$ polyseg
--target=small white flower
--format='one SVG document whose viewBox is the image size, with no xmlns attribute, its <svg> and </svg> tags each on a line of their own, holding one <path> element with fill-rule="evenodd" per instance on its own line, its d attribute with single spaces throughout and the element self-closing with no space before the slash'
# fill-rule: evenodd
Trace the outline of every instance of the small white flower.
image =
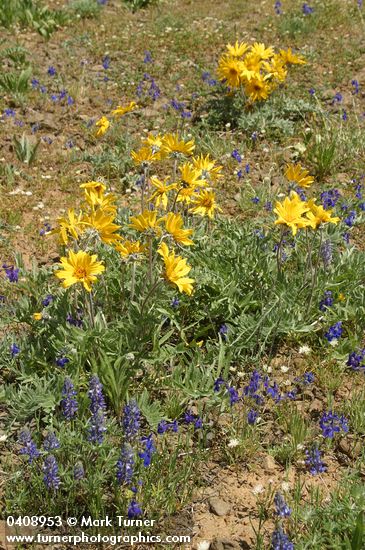
<svg viewBox="0 0 365 550">
<path fill-rule="evenodd" d="M 264 488 L 263 485 L 259 484 L 257 485 L 252 489 L 252 493 L 255 495 L 256 495 L 260 494 L 264 492 Z"/>
<path fill-rule="evenodd" d="M 237 439 L 234 438 L 232 439 L 228 442 L 228 447 L 233 448 L 239 445 L 240 441 Z"/>
<path fill-rule="evenodd" d="M 210 541 L 204 540 L 197 544 L 197 550 L 209 550 L 210 545 Z"/>
<path fill-rule="evenodd" d="M 280 367 L 281 372 L 285 373 L 289 371 L 289 367 L 284 365 Z"/>
<path fill-rule="evenodd" d="M 0 436 L 0 443 L 3 442 L 5 442 L 7 439 L 7 435 L 4 434 Z"/>
<path fill-rule="evenodd" d="M 282 490 L 282 491 L 287 492 L 291 491 L 290 490 L 290 483 L 286 482 L 282 482 L 281 486 Z"/>
<path fill-rule="evenodd" d="M 300 347 L 298 351 L 299 354 L 303 354 L 306 355 L 310 353 L 311 352 L 311 348 L 309 346 L 305 345 L 304 345 Z"/>
<path fill-rule="evenodd" d="M 330 344 L 332 347 L 336 347 L 338 344 L 338 339 L 333 339 L 330 343 Z"/>
</svg>

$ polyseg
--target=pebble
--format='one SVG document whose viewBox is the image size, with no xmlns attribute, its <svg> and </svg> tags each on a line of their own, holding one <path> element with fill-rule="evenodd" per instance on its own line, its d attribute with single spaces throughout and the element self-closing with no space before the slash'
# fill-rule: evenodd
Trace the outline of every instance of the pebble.
<svg viewBox="0 0 365 550">
<path fill-rule="evenodd" d="M 214 514 L 218 516 L 224 516 L 230 513 L 230 505 L 221 499 L 216 497 L 213 497 L 209 499 L 209 505 L 210 511 Z"/>
</svg>

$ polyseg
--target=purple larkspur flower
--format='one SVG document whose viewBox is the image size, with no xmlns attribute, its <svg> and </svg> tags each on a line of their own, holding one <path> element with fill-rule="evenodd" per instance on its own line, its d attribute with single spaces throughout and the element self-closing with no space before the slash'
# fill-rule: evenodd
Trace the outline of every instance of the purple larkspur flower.
<svg viewBox="0 0 365 550">
<path fill-rule="evenodd" d="M 56 361 L 56 365 L 62 368 L 68 363 L 70 362 L 70 359 L 66 357 L 62 356 L 58 357 L 57 356 L 55 363 Z"/>
<path fill-rule="evenodd" d="M 225 340 L 227 339 L 228 329 L 227 325 L 223 323 L 220 327 L 218 331 L 219 335 Z"/>
<path fill-rule="evenodd" d="M 290 540 L 287 535 L 282 529 L 280 525 L 274 532 L 272 536 L 271 543 L 271 550 L 294 550 L 294 545 Z"/>
<path fill-rule="evenodd" d="M 277 15 L 281 15 L 282 13 L 282 4 L 280 0 L 276 0 L 275 5 L 274 3 L 274 8 L 275 12 Z"/>
<path fill-rule="evenodd" d="M 332 439 L 336 433 L 342 432 L 347 433 L 349 429 L 347 419 L 343 415 L 339 416 L 331 411 L 323 413 L 319 423 L 320 427 L 322 431 L 322 435 L 326 438 Z"/>
<path fill-rule="evenodd" d="M 131 519 L 141 516 L 143 512 L 141 506 L 134 500 L 133 499 L 129 505 L 127 515 L 128 513 L 128 518 Z"/>
<path fill-rule="evenodd" d="M 357 352 L 351 352 L 349 355 L 348 360 L 346 364 L 347 366 L 351 367 L 352 370 L 357 371 L 364 371 L 365 373 L 365 363 L 363 362 L 365 357 L 365 348 Z"/>
<path fill-rule="evenodd" d="M 247 415 L 247 420 L 248 424 L 253 425 L 256 423 L 258 415 L 257 411 L 253 410 L 255 409 L 250 409 Z"/>
<path fill-rule="evenodd" d="M 176 432 L 174 433 L 178 432 L 178 423 L 176 419 L 172 422 L 168 422 L 164 420 L 158 424 L 157 431 L 158 434 L 163 434 L 169 431 Z"/>
<path fill-rule="evenodd" d="M 141 442 L 144 446 L 144 449 L 141 453 L 140 451 L 138 455 L 142 460 L 143 458 L 143 463 L 144 467 L 149 467 L 151 463 L 152 459 L 152 455 L 156 452 L 156 449 L 154 445 L 153 436 L 151 433 L 149 436 L 141 438 Z"/>
<path fill-rule="evenodd" d="M 219 377 L 219 378 L 215 380 L 213 388 L 214 393 L 215 392 L 219 392 L 221 388 L 221 386 L 226 385 L 226 383 L 223 378 Z"/>
<path fill-rule="evenodd" d="M 12 343 L 10 347 L 10 351 L 12 358 L 13 358 L 20 353 L 20 348 L 14 343 Z"/>
<path fill-rule="evenodd" d="M 328 331 L 324 334 L 324 336 L 330 343 L 335 340 L 338 340 L 341 336 L 343 331 L 342 326 L 342 322 L 340 321 L 329 327 Z"/>
<path fill-rule="evenodd" d="M 329 240 L 331 239 L 327 239 L 321 244 L 320 251 L 320 252 L 323 264 L 326 269 L 328 269 L 331 264 L 332 260 L 332 250 L 333 246 L 331 241 Z"/>
<path fill-rule="evenodd" d="M 105 70 L 109 69 L 110 65 L 110 58 L 107 54 L 106 57 L 105 55 L 102 61 L 102 65 Z"/>
<path fill-rule="evenodd" d="M 305 451 L 306 457 L 305 463 L 309 470 L 312 475 L 316 475 L 326 471 L 326 467 L 322 460 L 321 452 L 317 446 L 313 446 L 313 447 Z"/>
<path fill-rule="evenodd" d="M 329 308 L 333 306 L 334 301 L 333 296 L 331 291 L 325 291 L 324 295 L 319 304 L 319 309 L 323 312 L 324 312 Z"/>
<path fill-rule="evenodd" d="M 290 517 L 292 511 L 285 501 L 284 497 L 278 492 L 277 492 L 274 497 L 275 511 L 278 516 L 283 517 Z"/>
<path fill-rule="evenodd" d="M 31 464 L 40 454 L 39 450 L 38 450 L 36 445 L 32 439 L 31 434 L 29 430 L 25 428 L 20 433 L 18 442 L 22 445 L 22 447 L 19 452 L 20 455 L 28 455 L 28 462 Z"/>
<path fill-rule="evenodd" d="M 227 391 L 229 395 L 230 401 L 230 405 L 232 406 L 240 400 L 239 395 L 236 389 L 232 386 L 228 386 L 227 389 Z"/>
<path fill-rule="evenodd" d="M 231 152 L 231 157 L 236 160 L 236 161 L 240 163 L 241 161 L 242 163 L 242 158 L 237 149 L 234 149 L 232 153 Z"/>
<path fill-rule="evenodd" d="M 71 420 L 75 417 L 78 410 L 78 403 L 75 397 L 77 393 L 74 388 L 74 386 L 70 378 L 66 378 L 62 390 L 62 399 L 60 404 L 62 411 L 63 415 L 67 420 Z"/>
<path fill-rule="evenodd" d="M 99 409 L 97 412 L 93 413 L 89 421 L 88 436 L 88 440 L 92 443 L 98 444 L 102 444 L 104 440 L 104 433 L 106 432 L 105 419 L 105 415 L 103 409 Z"/>
<path fill-rule="evenodd" d="M 148 63 L 153 63 L 153 61 L 152 56 L 150 51 L 146 50 L 145 50 L 144 54 L 144 58 L 143 63 L 147 64 Z"/>
<path fill-rule="evenodd" d="M 19 278 L 19 268 L 15 268 L 14 266 L 8 266 L 7 264 L 3 264 L 2 266 L 5 271 L 5 274 L 10 283 L 14 283 L 18 282 Z"/>
<path fill-rule="evenodd" d="M 99 411 L 100 409 L 103 410 L 106 408 L 105 401 L 103 393 L 103 387 L 97 375 L 93 375 L 90 380 L 88 394 L 90 401 L 90 410 L 93 414 Z"/>
<path fill-rule="evenodd" d="M 54 455 L 50 455 L 45 458 L 42 469 L 44 474 L 43 480 L 48 489 L 58 490 L 60 482 L 58 466 L 56 459 Z"/>
<path fill-rule="evenodd" d="M 60 443 L 54 432 L 48 432 L 44 440 L 43 446 L 44 450 L 48 451 L 52 450 L 57 449 L 60 447 Z"/>
<path fill-rule="evenodd" d="M 119 484 L 130 483 L 132 480 L 134 472 L 134 467 L 135 461 L 134 456 L 134 452 L 132 448 L 129 444 L 124 444 L 121 449 L 121 453 L 116 465 L 116 477 Z"/>
<path fill-rule="evenodd" d="M 304 15 L 309 15 L 313 13 L 314 12 L 314 8 L 313 8 L 307 3 L 303 3 L 302 7 L 302 11 Z"/>
<path fill-rule="evenodd" d="M 138 433 L 140 428 L 140 411 L 136 401 L 132 400 L 127 404 L 125 405 L 123 409 L 122 426 L 125 438 L 128 442 L 134 439 Z"/>
<path fill-rule="evenodd" d="M 42 300 L 42 304 L 44 307 L 48 307 L 52 302 L 54 298 L 53 299 L 53 295 L 49 294 Z"/>
<path fill-rule="evenodd" d="M 353 87 L 353 94 L 356 95 L 358 94 L 360 89 L 360 85 L 358 81 L 359 80 L 353 79 L 351 82 L 351 83 Z"/>
<path fill-rule="evenodd" d="M 349 212 L 347 217 L 343 220 L 345 224 L 349 227 L 352 227 L 354 224 L 356 217 L 356 211 L 353 210 Z"/>
</svg>

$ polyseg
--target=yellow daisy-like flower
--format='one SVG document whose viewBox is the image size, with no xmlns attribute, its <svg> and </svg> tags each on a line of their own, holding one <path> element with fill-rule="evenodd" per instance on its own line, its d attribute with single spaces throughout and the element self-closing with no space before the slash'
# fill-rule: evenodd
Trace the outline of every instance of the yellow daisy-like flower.
<svg viewBox="0 0 365 550">
<path fill-rule="evenodd" d="M 269 60 L 271 61 L 264 61 L 262 65 L 264 70 L 267 72 L 265 79 L 272 78 L 276 79 L 281 82 L 284 82 L 287 76 L 287 70 L 283 61 L 279 56 L 276 55 Z"/>
<path fill-rule="evenodd" d="M 241 75 L 243 67 L 242 61 L 235 58 L 227 55 L 223 55 L 220 59 L 218 64 L 217 73 L 219 80 L 226 83 L 230 88 L 237 88 L 241 85 L 242 81 Z"/>
<path fill-rule="evenodd" d="M 192 294 L 194 279 L 185 276 L 191 271 L 191 266 L 187 265 L 187 260 L 175 255 L 174 251 L 170 253 L 166 243 L 161 243 L 158 252 L 163 258 L 165 265 L 164 278 L 171 283 L 176 285 L 180 292 L 184 292 L 189 295 Z"/>
<path fill-rule="evenodd" d="M 301 56 L 297 55 L 293 53 L 291 47 L 286 50 L 281 49 L 279 54 L 282 59 L 284 63 L 288 64 L 306 64 L 306 63 L 305 59 Z"/>
<path fill-rule="evenodd" d="M 159 134 L 155 135 L 151 134 L 148 134 L 147 138 L 143 140 L 142 141 L 143 144 L 150 148 L 152 152 L 156 157 L 158 160 L 162 160 L 163 158 L 167 156 L 167 153 L 162 151 L 163 140 L 163 136 Z"/>
<path fill-rule="evenodd" d="M 123 116 L 125 114 L 133 111 L 138 108 L 138 105 L 133 101 L 132 101 L 126 106 L 119 106 L 115 109 L 111 113 L 114 117 L 119 118 Z"/>
<path fill-rule="evenodd" d="M 51 234 L 58 234 L 60 239 L 61 244 L 67 245 L 70 236 L 77 240 L 86 228 L 82 220 L 82 215 L 81 211 L 77 216 L 75 213 L 74 209 L 70 208 L 67 213 L 67 217 L 60 218 L 59 217 L 57 221 L 60 227 L 51 231 Z"/>
<path fill-rule="evenodd" d="M 37 321 L 42 320 L 43 316 L 44 315 L 40 312 L 37 312 L 33 314 L 33 319 Z"/>
<path fill-rule="evenodd" d="M 107 131 L 110 125 L 110 122 L 107 117 L 103 116 L 95 123 L 96 127 L 98 127 L 98 129 L 95 134 L 97 138 L 98 137 L 102 137 Z"/>
<path fill-rule="evenodd" d="M 106 190 L 106 186 L 101 182 L 95 181 L 91 181 L 80 185 L 80 188 L 85 190 L 85 194 L 87 192 L 92 192 L 95 196 L 97 199 L 101 200 Z"/>
<path fill-rule="evenodd" d="M 244 43 L 245 42 L 238 43 L 238 41 L 233 45 L 230 44 L 230 43 L 226 45 L 226 47 L 230 56 L 235 57 L 241 57 L 245 54 L 249 47 L 248 44 Z"/>
<path fill-rule="evenodd" d="M 97 261 L 97 255 L 91 255 L 83 251 L 79 251 L 76 253 L 70 250 L 68 256 L 68 257 L 61 257 L 61 263 L 57 265 L 62 268 L 55 272 L 55 276 L 63 281 L 62 286 L 66 288 L 78 283 L 82 283 L 85 289 L 90 292 L 92 288 L 92 284 L 97 281 L 97 276 L 106 270 L 102 262 Z"/>
<path fill-rule="evenodd" d="M 111 194 L 105 195 L 106 187 L 103 183 L 91 181 L 80 185 L 80 188 L 84 189 L 85 198 L 87 203 L 93 209 L 98 207 L 104 210 L 111 211 L 115 211 L 117 207 L 114 203 L 116 199 L 115 195 Z"/>
<path fill-rule="evenodd" d="M 260 75 L 261 65 L 262 65 L 262 61 L 260 57 L 254 53 L 248 53 L 245 57 L 242 63 L 241 68 L 241 78 L 245 81 L 249 80 Z"/>
<path fill-rule="evenodd" d="M 189 237 L 193 234 L 193 229 L 183 229 L 183 220 L 181 215 L 170 212 L 164 218 L 165 223 L 166 231 L 172 236 L 176 243 L 181 244 L 186 246 L 190 246 L 194 244 L 192 240 Z"/>
<path fill-rule="evenodd" d="M 166 210 L 168 202 L 168 194 L 171 190 L 176 189 L 177 185 L 176 183 L 168 185 L 167 182 L 169 179 L 169 177 L 164 178 L 164 182 L 155 176 L 151 176 L 151 184 L 157 189 L 152 195 L 149 200 L 153 202 L 154 201 L 156 207 L 162 206 Z"/>
<path fill-rule="evenodd" d="M 193 164 L 187 162 L 178 168 L 181 174 L 179 184 L 183 187 L 191 187 L 194 189 L 197 187 L 201 187 L 206 185 L 206 183 L 201 177 L 201 172 L 195 168 Z"/>
<path fill-rule="evenodd" d="M 299 228 L 307 227 L 310 223 L 308 219 L 303 216 L 310 210 L 307 203 L 301 200 L 297 193 L 292 192 L 290 196 L 285 198 L 283 203 L 277 202 L 273 211 L 277 214 L 278 218 L 274 223 L 277 225 L 279 224 L 284 225 L 292 229 L 293 235 L 296 235 Z"/>
<path fill-rule="evenodd" d="M 245 94 L 249 97 L 251 101 L 255 102 L 256 101 L 266 100 L 269 96 L 273 89 L 272 84 L 265 80 L 261 74 L 259 74 L 251 78 L 245 85 Z"/>
<path fill-rule="evenodd" d="M 96 230 L 99 234 L 101 240 L 107 244 L 112 244 L 123 237 L 115 232 L 122 227 L 114 223 L 114 213 L 110 214 L 105 213 L 103 210 L 100 209 L 95 212 L 93 212 L 88 216 L 84 216 L 83 221 L 86 228 L 92 228 Z"/>
<path fill-rule="evenodd" d="M 205 158 L 203 155 L 193 158 L 192 162 L 194 167 L 199 174 L 201 178 L 207 181 L 216 181 L 224 176 L 220 173 L 223 167 L 219 165 L 216 165 L 216 161 L 210 158 L 208 153 Z"/>
<path fill-rule="evenodd" d="M 185 187 L 183 186 L 179 188 L 177 197 L 176 201 L 180 203 L 183 203 L 190 204 L 192 200 L 197 194 L 194 187 L 188 186 Z"/>
<path fill-rule="evenodd" d="M 133 257 L 133 259 L 138 259 L 145 254 L 145 246 L 140 243 L 140 241 L 134 241 L 124 240 L 123 242 L 116 244 L 115 248 L 120 253 L 121 257 L 125 259 Z"/>
<path fill-rule="evenodd" d="M 162 219 L 157 219 L 157 211 L 145 210 L 142 214 L 130 218 L 131 223 L 128 226 L 142 233 L 147 231 L 152 230 L 159 233 L 160 231 L 159 225 L 162 221 Z"/>
<path fill-rule="evenodd" d="M 251 47 L 251 51 L 249 52 L 259 57 L 260 59 L 265 60 L 270 58 L 274 55 L 274 51 L 272 47 L 266 47 L 264 43 L 259 43 L 255 42 Z"/>
<path fill-rule="evenodd" d="M 309 171 L 303 168 L 300 163 L 296 164 L 288 164 L 285 171 L 285 176 L 288 181 L 297 183 L 301 187 L 309 188 L 314 182 L 314 178 L 309 175 Z"/>
<path fill-rule="evenodd" d="M 193 152 L 195 148 L 194 140 L 186 141 L 179 139 L 178 133 L 170 133 L 165 135 L 162 139 L 162 143 L 161 152 L 168 155 L 180 154 L 190 156 Z"/>
<path fill-rule="evenodd" d="M 149 147 L 143 147 L 137 151 L 131 151 L 131 156 L 135 164 L 139 165 L 146 166 L 151 164 L 159 159 L 158 155 L 152 151 L 153 150 Z"/>
<path fill-rule="evenodd" d="M 316 229 L 321 225 L 327 223 L 331 223 L 336 224 L 340 221 L 340 217 L 332 217 L 332 210 L 325 210 L 322 205 L 317 206 L 314 199 L 310 199 L 307 203 L 308 208 L 309 207 L 310 211 L 306 213 L 306 217 L 307 217 L 312 227 Z"/>
<path fill-rule="evenodd" d="M 221 211 L 221 209 L 216 203 L 215 193 L 210 190 L 201 190 L 200 192 L 192 202 L 195 206 L 194 206 L 188 210 L 194 214 L 196 214 L 203 216 L 207 216 L 211 219 L 213 219 L 216 210 Z"/>
</svg>

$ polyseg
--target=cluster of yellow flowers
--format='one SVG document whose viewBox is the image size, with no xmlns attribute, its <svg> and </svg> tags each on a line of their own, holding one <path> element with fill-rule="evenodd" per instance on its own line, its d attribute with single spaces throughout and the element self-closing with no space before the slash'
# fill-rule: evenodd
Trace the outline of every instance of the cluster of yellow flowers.
<svg viewBox="0 0 365 550">
<path fill-rule="evenodd" d="M 191 295 L 194 281 L 187 276 L 191 269 L 186 260 L 169 249 L 165 241 L 168 240 L 171 247 L 190 246 L 194 243 L 191 239 L 193 228 L 184 229 L 184 221 L 189 219 L 189 214 L 194 214 L 212 219 L 219 208 L 213 188 L 216 181 L 223 177 L 221 173 L 222 168 L 208 155 L 193 156 L 195 148 L 194 140 L 185 141 L 176 133 L 169 133 L 164 135 L 157 135 L 149 134 L 142 142 L 142 147 L 136 151 L 132 151 L 131 155 L 134 162 L 142 171 L 141 214 L 131 218 L 131 227 L 146 237 L 147 247 L 151 248 L 151 238 L 157 238 L 159 243 L 157 252 L 163 259 L 165 266 L 164 277 L 171 283 L 175 284 L 181 292 Z M 151 171 L 161 161 L 172 162 L 172 176 L 162 177 L 155 175 L 150 176 Z"/>
<path fill-rule="evenodd" d="M 288 64 L 306 64 L 305 60 L 300 56 L 294 54 L 290 48 L 276 53 L 272 47 L 267 47 L 262 43 L 255 43 L 251 46 L 246 43 L 236 41 L 235 45 L 227 44 L 227 51 L 221 57 L 218 64 L 217 72 L 219 79 L 227 85 L 231 90 L 238 89 L 242 89 L 251 102 L 266 100 L 273 91 L 287 78 Z"/>
<path fill-rule="evenodd" d="M 309 228 L 316 230 L 324 224 L 329 223 L 337 224 L 341 219 L 337 217 L 332 217 L 332 210 L 324 210 L 323 206 L 315 204 L 316 199 L 311 199 L 307 201 L 302 200 L 296 191 L 291 191 L 290 196 L 285 198 L 283 202 L 277 202 L 275 206 L 274 211 L 278 217 L 275 222 L 275 225 L 283 225 L 289 227 L 292 231 L 293 235 L 296 235 L 298 229 Z M 309 188 L 314 182 L 314 178 L 299 164 L 289 164 L 286 168 L 285 175 L 288 181 L 296 183 L 301 187 Z"/>
<path fill-rule="evenodd" d="M 180 292 L 192 293 L 194 280 L 187 276 L 191 269 L 186 260 L 176 253 L 175 247 L 191 246 L 193 229 L 184 227 L 184 222 L 188 220 L 191 214 L 213 218 L 216 211 L 221 209 L 217 205 L 213 188 L 214 183 L 222 177 L 221 168 L 209 155 L 193 157 L 195 146 L 194 140 L 186 141 L 179 138 L 178 134 L 154 135 L 150 134 L 143 142 L 141 149 L 131 152 L 133 161 L 142 169 L 141 213 L 130 218 L 129 228 L 139 233 L 139 240 L 129 240 L 119 233 L 121 226 L 115 223 L 117 214 L 116 195 L 107 192 L 107 188 L 102 182 L 92 181 L 80 185 L 84 195 L 84 201 L 78 214 L 73 208 L 69 209 L 66 216 L 58 219 L 58 227 L 52 233 L 58 233 L 61 245 L 69 247 L 68 257 L 62 257 L 56 276 L 61 279 L 65 288 L 80 282 L 89 293 L 98 275 L 105 270 L 104 265 L 93 255 L 82 249 L 93 247 L 98 241 L 114 247 L 125 262 L 131 262 L 135 265 L 137 261 L 148 260 L 151 283 L 154 250 L 157 257 L 161 256 L 164 264 L 163 278 L 170 283 L 176 285 Z M 149 176 L 155 162 L 170 159 L 173 165 L 173 176 L 161 179 L 156 175 Z M 190 163 L 187 157 L 192 157 Z"/>
<path fill-rule="evenodd" d="M 111 116 L 116 120 L 120 118 L 124 115 L 137 109 L 138 109 L 138 105 L 132 100 L 127 106 L 119 106 L 111 112 Z M 97 120 L 95 124 L 96 128 L 95 136 L 99 138 L 103 136 L 106 133 L 110 126 L 110 121 L 108 117 L 104 116 Z"/>
</svg>

